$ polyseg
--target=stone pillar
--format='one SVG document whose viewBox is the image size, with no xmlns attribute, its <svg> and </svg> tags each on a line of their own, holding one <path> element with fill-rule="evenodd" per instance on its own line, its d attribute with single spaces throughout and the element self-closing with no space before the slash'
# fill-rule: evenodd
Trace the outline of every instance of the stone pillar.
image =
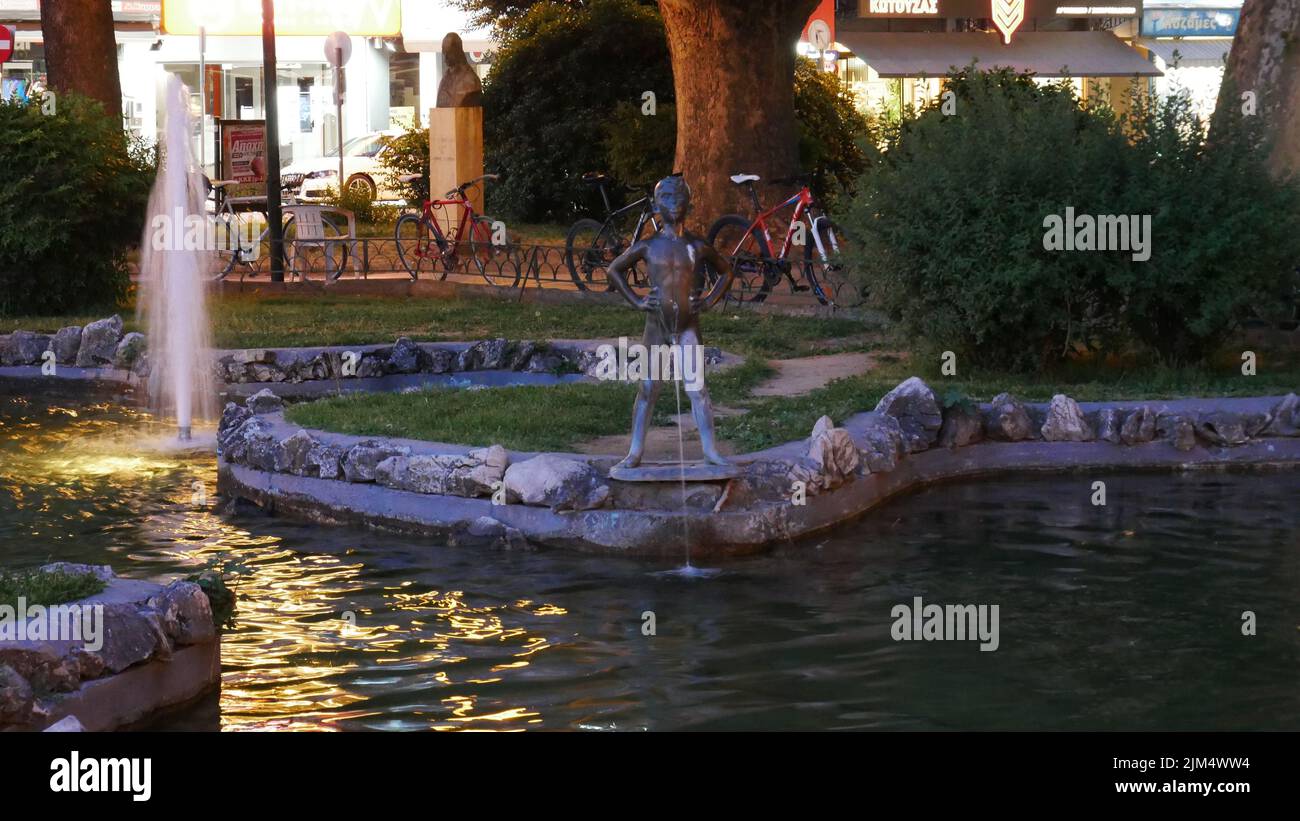
<svg viewBox="0 0 1300 821">
<path fill-rule="evenodd" d="M 483 144 L 483 109 L 479 107 L 440 108 L 429 109 L 430 193 L 432 199 L 437 199 L 461 183 L 480 176 L 484 173 Z M 468 192 L 476 213 L 482 214 L 484 209 L 482 184 Z M 451 213 L 446 216 L 451 219 L 459 219 L 459 214 Z"/>
</svg>

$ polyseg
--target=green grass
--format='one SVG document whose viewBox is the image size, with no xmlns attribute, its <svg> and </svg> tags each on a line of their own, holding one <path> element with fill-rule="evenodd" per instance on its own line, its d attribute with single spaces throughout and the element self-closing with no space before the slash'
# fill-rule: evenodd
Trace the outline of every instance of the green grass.
<svg viewBox="0 0 1300 821">
<path fill-rule="evenodd" d="M 568 450 L 579 442 L 596 437 L 627 432 L 636 386 L 622 383 L 579 383 L 553 386 L 525 386 L 477 390 L 433 389 L 410 393 L 352 394 L 289 407 L 289 421 L 308 427 L 364 436 L 385 436 L 485 446 L 498 443 L 509 449 L 529 451 Z M 751 359 L 740 365 L 711 377 L 708 384 L 714 403 L 724 405 L 741 399 L 772 372 L 762 360 Z M 672 390 L 664 388 L 656 409 L 656 422 L 662 425 L 677 408 Z M 682 396 L 683 410 L 688 412 L 687 399 Z"/>
<path fill-rule="evenodd" d="M 16 606 L 18 597 L 23 597 L 27 606 L 38 605 L 47 606 L 74 601 L 99 592 L 105 588 L 105 582 L 91 574 L 72 574 L 61 571 L 44 572 L 34 571 L 0 571 L 0 604 Z"/>
</svg>

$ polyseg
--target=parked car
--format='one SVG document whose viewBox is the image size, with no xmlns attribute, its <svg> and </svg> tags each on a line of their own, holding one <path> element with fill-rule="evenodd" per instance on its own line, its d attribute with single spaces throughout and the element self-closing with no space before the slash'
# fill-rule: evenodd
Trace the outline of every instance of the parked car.
<svg viewBox="0 0 1300 821">
<path fill-rule="evenodd" d="M 368 199 L 393 200 L 402 199 L 402 195 L 390 187 L 390 181 L 381 161 L 389 139 L 400 134 L 396 129 L 368 134 L 346 141 L 343 146 L 343 169 L 347 189 L 363 193 Z M 325 199 L 329 188 L 338 189 L 338 153 L 333 152 L 326 156 L 293 162 L 281 170 L 281 178 L 290 183 L 300 176 L 301 184 L 297 191 L 297 199 L 308 202 Z"/>
</svg>

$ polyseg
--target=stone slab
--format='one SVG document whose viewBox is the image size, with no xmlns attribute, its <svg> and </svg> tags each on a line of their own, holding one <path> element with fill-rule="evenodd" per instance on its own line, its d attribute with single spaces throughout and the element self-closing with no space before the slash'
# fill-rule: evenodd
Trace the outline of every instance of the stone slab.
<svg viewBox="0 0 1300 821">
<path fill-rule="evenodd" d="M 644 462 L 636 467 L 615 466 L 609 470 L 609 477 L 614 480 L 628 482 L 657 482 L 668 483 L 721 481 L 739 477 L 743 471 L 736 465 L 717 465 L 705 462 Z"/>
</svg>

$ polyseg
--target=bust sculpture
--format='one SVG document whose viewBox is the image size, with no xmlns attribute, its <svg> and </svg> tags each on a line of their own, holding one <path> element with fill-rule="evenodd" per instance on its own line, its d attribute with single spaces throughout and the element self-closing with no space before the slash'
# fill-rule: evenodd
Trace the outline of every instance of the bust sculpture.
<svg viewBox="0 0 1300 821">
<path fill-rule="evenodd" d="M 436 101 L 436 106 L 440 108 L 470 107 L 482 107 L 482 91 L 479 76 L 470 65 L 466 56 L 460 36 L 454 32 L 446 34 L 442 42 L 442 51 L 444 59 L 444 74 L 439 84 Z"/>
</svg>

